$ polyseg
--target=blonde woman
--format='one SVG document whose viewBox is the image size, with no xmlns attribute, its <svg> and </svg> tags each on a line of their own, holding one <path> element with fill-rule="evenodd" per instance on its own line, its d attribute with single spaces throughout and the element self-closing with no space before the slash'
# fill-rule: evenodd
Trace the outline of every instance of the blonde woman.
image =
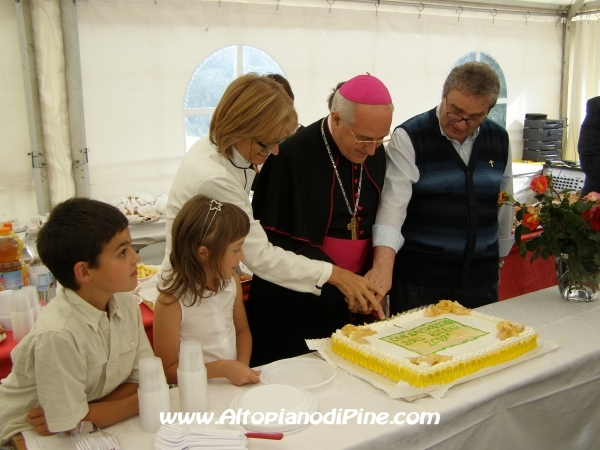
<svg viewBox="0 0 600 450">
<path fill-rule="evenodd" d="M 231 203 L 241 208 L 250 217 L 250 231 L 243 246 L 244 264 L 263 279 L 292 290 L 319 295 L 323 284 L 327 282 L 335 286 L 345 295 L 350 308 L 355 309 L 359 306 L 363 311 L 376 310 L 383 319 L 380 303 L 374 295 L 383 296 L 385 292 L 362 277 L 332 264 L 306 258 L 272 245 L 258 221 L 254 220 L 249 194 L 255 174 L 252 165 L 262 165 L 269 154 L 278 155 L 279 143 L 296 130 L 298 119 L 292 100 L 278 83 L 264 76 L 247 74 L 233 81 L 225 91 L 212 117 L 208 137 L 202 139 L 192 146 L 186 155 L 176 175 L 169 194 L 166 215 L 166 252 L 162 270 L 170 269 L 169 258 L 171 250 L 171 228 L 174 218 L 187 200 L 199 194 L 223 202 Z"/>
</svg>

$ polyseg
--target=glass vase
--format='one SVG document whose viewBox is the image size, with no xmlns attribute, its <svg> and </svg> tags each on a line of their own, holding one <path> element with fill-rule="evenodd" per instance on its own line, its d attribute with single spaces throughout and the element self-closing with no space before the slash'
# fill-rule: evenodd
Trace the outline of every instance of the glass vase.
<svg viewBox="0 0 600 450">
<path fill-rule="evenodd" d="M 599 297 L 600 287 L 599 283 L 600 279 L 600 275 L 598 272 L 594 273 L 590 273 L 583 267 L 579 261 L 571 259 L 566 255 L 555 259 L 556 272 L 558 283 L 558 288 L 563 299 L 572 302 L 589 302 L 594 301 Z"/>
</svg>

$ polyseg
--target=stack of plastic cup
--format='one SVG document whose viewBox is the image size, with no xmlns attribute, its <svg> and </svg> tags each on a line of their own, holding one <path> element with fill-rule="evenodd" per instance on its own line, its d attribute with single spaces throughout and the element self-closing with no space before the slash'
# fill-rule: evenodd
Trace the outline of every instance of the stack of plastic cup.
<svg viewBox="0 0 600 450">
<path fill-rule="evenodd" d="M 34 322 L 39 315 L 41 311 L 40 300 L 39 302 L 37 287 L 29 285 L 23 288 L 28 294 L 29 301 L 34 315 Z"/>
<path fill-rule="evenodd" d="M 0 292 L 0 326 L 6 331 L 11 331 L 12 329 L 11 309 L 12 295 L 12 290 L 4 290 Z"/>
<path fill-rule="evenodd" d="M 11 311 L 11 315 L 13 334 L 13 339 L 17 342 L 24 338 L 32 329 L 34 322 L 34 314 L 29 301 L 29 296 L 26 290 L 20 289 L 12 292 Z"/>
<path fill-rule="evenodd" d="M 208 398 L 207 371 L 204 363 L 202 345 L 196 341 L 185 341 L 180 345 L 179 362 L 179 366 L 177 371 L 179 392 L 180 408 L 182 412 L 208 412 Z"/>
<path fill-rule="evenodd" d="M 139 412 L 142 430 L 148 432 L 156 432 L 161 425 L 160 418 L 160 412 L 166 413 L 170 412 L 170 402 L 169 391 L 162 364 L 161 359 L 157 357 L 148 357 L 140 360 L 139 365 L 139 387 L 138 391 L 139 407 Z"/>
</svg>

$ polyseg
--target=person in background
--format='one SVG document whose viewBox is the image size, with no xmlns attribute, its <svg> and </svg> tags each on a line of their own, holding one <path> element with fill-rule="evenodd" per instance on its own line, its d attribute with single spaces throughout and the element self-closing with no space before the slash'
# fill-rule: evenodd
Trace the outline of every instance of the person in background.
<svg viewBox="0 0 600 450">
<path fill-rule="evenodd" d="M 242 246 L 250 228 L 249 218 L 239 207 L 228 203 L 221 203 L 198 194 L 187 202 L 176 217 L 172 229 L 172 251 L 170 255 L 171 270 L 165 273 L 164 286 L 159 288 L 160 294 L 155 304 L 154 317 L 154 349 L 156 356 L 161 357 L 168 383 L 177 383 L 180 343 L 189 340 L 201 342 L 208 378 L 224 377 L 234 384 L 257 383 L 260 372 L 249 368 L 252 340 L 243 303 L 240 280 L 236 270 L 244 256 Z"/>
<path fill-rule="evenodd" d="M 585 181 L 582 190 L 582 195 L 586 195 L 590 192 L 600 192 L 600 96 L 588 99 L 586 107 L 586 116 L 581 126 L 578 144 L 578 150 L 581 166 L 585 174 Z"/>
<path fill-rule="evenodd" d="M 293 102 L 295 98 L 290 84 L 286 78 L 279 74 L 270 73 L 265 75 L 265 77 L 273 80 L 279 84 L 283 87 L 286 93 L 291 99 Z"/>
<path fill-rule="evenodd" d="M 385 174 L 385 151 L 382 144 L 389 138 L 393 107 L 389 92 L 381 81 L 371 75 L 360 75 L 348 81 L 335 93 L 331 114 L 298 131 L 281 144 L 279 157 L 267 159 L 259 178 L 253 200 L 254 217 L 259 220 L 272 244 L 301 255 L 335 264 L 358 275 L 363 273 L 371 247 L 371 227 L 374 221 Z M 247 307 L 248 317 L 253 336 L 252 366 L 264 364 L 274 360 L 291 357 L 308 352 L 304 339 L 325 337 L 353 320 L 342 293 L 332 288 L 324 287 L 320 297 L 294 292 L 256 273 L 251 285 Z M 361 305 L 350 311 L 368 313 L 371 309 Z"/>
<path fill-rule="evenodd" d="M 392 314 L 448 299 L 470 308 L 481 306 L 498 300 L 499 271 L 511 247 L 512 212 L 510 208 L 497 208 L 497 197 L 502 190 L 512 194 L 512 170 L 508 136 L 506 130 L 486 117 L 497 101 L 500 85 L 497 75 L 488 65 L 478 62 L 470 62 L 453 68 L 444 83 L 441 102 L 437 107 L 412 118 L 397 127 L 387 149 L 387 171 L 381 204 L 374 227 L 374 265 L 367 277 L 385 287 L 391 286 L 390 301 Z"/>
<path fill-rule="evenodd" d="M 12 351 L 13 370 L 0 386 L 0 443 L 21 431 L 33 430 L 42 435 L 72 430 L 81 421 L 90 421 L 101 429 L 138 414 L 138 364 L 140 359 L 153 355 L 142 321 L 138 303 L 129 292 L 137 286 L 137 263 L 140 258 L 132 248 L 127 219 L 119 210 L 109 204 L 84 198 L 73 198 L 56 206 L 38 236 L 37 247 L 42 261 L 64 288 L 41 312 L 32 330 Z"/>
<path fill-rule="evenodd" d="M 282 75 L 270 73 L 265 75 L 265 77 L 271 79 L 276 82 L 282 86 L 289 97 L 294 101 L 295 98 L 289 82 Z M 262 164 L 258 165 L 253 165 L 254 170 L 256 171 L 257 175 L 254 180 L 251 190 L 253 191 L 257 179 L 262 168 Z M 303 127 L 300 123 L 297 128 Z"/>
<path fill-rule="evenodd" d="M 253 74 L 247 74 L 236 79 L 228 86 L 214 112 L 211 121 L 209 135 L 193 145 L 186 155 L 176 175 L 169 193 L 166 211 L 166 249 L 162 267 L 163 272 L 170 269 L 170 256 L 172 244 L 171 229 L 174 219 L 185 203 L 199 193 L 218 201 L 231 203 L 241 208 L 250 218 L 250 230 L 243 245 L 244 263 L 254 274 L 292 290 L 320 295 L 323 286 L 328 283 L 338 288 L 353 306 L 357 303 L 364 309 L 375 308 L 383 318 L 382 311 L 376 296 L 382 292 L 380 288 L 350 271 L 323 261 L 311 260 L 271 244 L 259 222 L 254 219 L 249 194 L 255 175 L 252 165 L 262 165 L 271 153 L 276 156 L 279 152 L 279 144 L 297 129 L 297 116 L 291 99 L 280 84 L 266 77 Z M 310 157 L 305 157 L 310 165 Z"/>
</svg>

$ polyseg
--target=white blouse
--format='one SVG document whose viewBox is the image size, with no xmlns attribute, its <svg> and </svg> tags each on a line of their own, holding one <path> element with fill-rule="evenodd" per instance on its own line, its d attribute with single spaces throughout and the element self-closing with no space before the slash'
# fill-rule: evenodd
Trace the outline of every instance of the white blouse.
<svg viewBox="0 0 600 450">
<path fill-rule="evenodd" d="M 241 208 L 250 218 L 250 231 L 243 246 L 245 256 L 244 263 L 254 273 L 266 280 L 292 290 L 320 295 L 320 287 L 330 278 L 332 271 L 332 265 L 321 261 L 312 260 L 272 245 L 258 220 L 254 220 L 252 208 L 249 198 L 249 193 L 255 173 L 251 168 L 243 169 L 250 166 L 235 149 L 231 161 L 217 150 L 207 137 L 195 143 L 189 150 L 177 172 L 169 193 L 166 211 L 166 251 L 162 267 L 163 271 L 170 269 L 169 257 L 171 250 L 171 228 L 174 219 L 185 203 L 195 195 L 202 194 L 219 201 L 232 203 Z"/>
</svg>

